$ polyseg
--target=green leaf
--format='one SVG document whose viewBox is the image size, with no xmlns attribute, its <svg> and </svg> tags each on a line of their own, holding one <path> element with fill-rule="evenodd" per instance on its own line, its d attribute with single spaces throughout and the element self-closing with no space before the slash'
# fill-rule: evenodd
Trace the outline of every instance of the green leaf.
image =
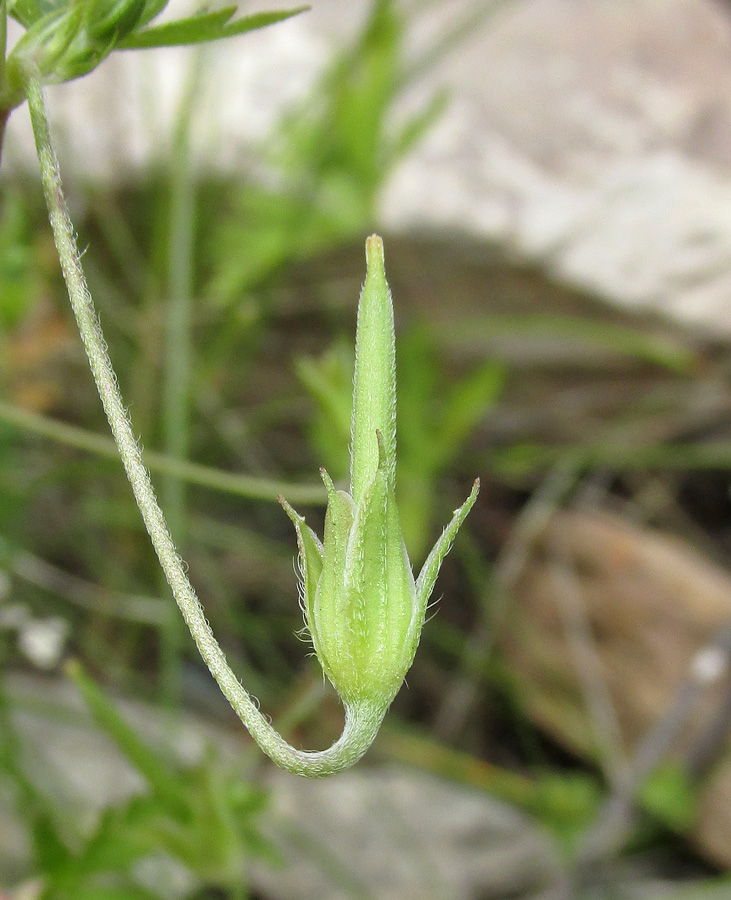
<svg viewBox="0 0 731 900">
<path fill-rule="evenodd" d="M 698 799 L 697 789 L 683 768 L 676 762 L 669 762 L 661 766 L 648 777 L 640 791 L 640 798 L 645 809 L 662 824 L 676 832 L 685 832 L 692 826 L 696 814 Z"/>
<path fill-rule="evenodd" d="M 128 36 L 118 46 L 122 49 L 143 49 L 155 47 L 190 45 L 235 36 L 285 20 L 309 8 L 305 6 L 283 11 L 256 13 L 230 22 L 231 18 L 236 11 L 237 6 L 231 6 L 219 11 L 178 20 L 142 30 Z"/>
<path fill-rule="evenodd" d="M 138 24 L 145 9 L 147 0 L 104 0 L 96 0 L 85 7 L 89 33 L 95 41 L 112 39 L 116 43 L 135 28 Z"/>
<path fill-rule="evenodd" d="M 325 419 L 331 440 L 333 432 L 337 435 L 338 443 L 347 445 L 350 435 L 352 398 L 353 366 L 352 350 L 341 343 L 335 344 L 319 359 L 304 356 L 295 360 L 295 371 L 298 378 L 316 401 Z"/>
<path fill-rule="evenodd" d="M 168 4 L 169 0 L 147 0 L 145 9 L 140 19 L 138 28 L 146 25 L 160 14 Z"/>
<path fill-rule="evenodd" d="M 472 507 L 478 495 L 480 486 L 479 479 L 476 479 L 469 495 L 465 502 L 455 511 L 453 517 L 432 549 L 418 577 L 416 584 L 417 596 L 420 606 L 425 608 L 434 587 L 441 564 L 449 551 L 458 531 Z"/>
<path fill-rule="evenodd" d="M 9 0 L 8 7 L 8 13 L 20 23 L 23 27 L 28 28 L 52 8 L 52 4 L 39 2 L 39 0 Z"/>
<path fill-rule="evenodd" d="M 533 784 L 533 795 L 525 805 L 561 842 L 568 849 L 572 849 L 591 821 L 595 820 L 603 795 L 601 787 L 593 777 L 582 773 L 560 773 L 551 771 L 538 774 Z"/>
<path fill-rule="evenodd" d="M 506 371 L 502 364 L 490 361 L 464 377 L 452 390 L 446 402 L 441 424 L 439 439 L 442 449 L 443 463 L 447 462 L 449 457 L 455 454 L 464 440 L 492 407 L 499 396 L 505 383 Z"/>
<path fill-rule="evenodd" d="M 220 10 L 177 20 L 149 28 L 130 36 L 121 43 L 123 49 L 159 46 L 184 45 L 214 39 L 220 35 L 224 27 L 236 11 L 236 6 L 229 6 Z"/>
<path fill-rule="evenodd" d="M 295 526 L 299 553 L 299 567 L 302 580 L 302 605 L 308 625 L 313 619 L 314 604 L 316 591 L 323 565 L 323 547 L 316 535 L 305 523 L 305 519 L 301 516 L 280 496 L 278 500 Z M 316 652 L 320 650 L 316 640 L 316 636 L 313 632 L 312 636 Z"/>
<path fill-rule="evenodd" d="M 407 155 L 433 126 L 447 108 L 449 98 L 447 91 L 443 90 L 437 92 L 422 109 L 406 122 L 395 140 L 390 152 L 391 156 L 390 163 L 394 164 L 400 159 Z"/>
<path fill-rule="evenodd" d="M 178 789 L 177 773 L 142 741 L 136 733 L 118 713 L 113 703 L 107 698 L 99 687 L 83 670 L 79 662 L 70 662 L 65 669 L 79 689 L 96 722 L 111 738 L 125 757 L 147 781 L 158 797 L 172 809 L 178 811 L 186 805 Z"/>
</svg>

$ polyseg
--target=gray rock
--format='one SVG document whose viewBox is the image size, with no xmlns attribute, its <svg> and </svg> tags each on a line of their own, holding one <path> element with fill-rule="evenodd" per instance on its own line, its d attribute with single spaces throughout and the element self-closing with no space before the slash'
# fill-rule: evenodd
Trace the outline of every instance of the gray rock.
<svg viewBox="0 0 731 900">
<path fill-rule="evenodd" d="M 286 900 L 317 897 L 321 900 L 338 900 L 343 897 L 366 897 L 386 900 L 459 900 L 477 897 L 494 898 L 521 896 L 551 882 L 558 873 L 558 862 L 549 840 L 523 815 L 499 800 L 452 783 L 406 769 L 362 767 L 319 783 L 277 773 L 272 782 L 274 789 L 274 834 L 277 842 L 286 849 L 287 866 L 281 870 L 255 868 L 257 881 L 270 895 Z"/>
<path fill-rule="evenodd" d="M 498 242 L 522 259 L 536 260 L 557 277 L 627 306 L 655 309 L 713 334 L 731 336 L 731 15 L 723 3 L 706 0 L 495 0 L 496 13 L 407 91 L 402 108 L 407 109 L 447 84 L 452 102 L 438 126 L 394 174 L 382 197 L 381 220 L 391 230 L 453 229 Z M 368 7 L 331 0 L 315 0 L 312 11 L 286 23 L 205 51 L 196 121 L 196 141 L 201 165 L 236 170 L 246 167 L 252 142 L 262 141 L 288 106 L 308 93 L 334 51 L 355 32 Z M 119 53 L 90 77 L 48 92 L 68 169 L 83 163 L 85 173 L 105 178 L 127 177 L 168 150 L 172 120 L 186 72 L 186 52 Z M 410 54 L 416 53 L 476 5 L 472 0 L 451 0 L 411 10 Z M 24 113 L 11 117 L 6 162 L 10 169 L 31 164 L 32 142 Z M 185 5 L 172 1 L 173 12 Z"/>
<path fill-rule="evenodd" d="M 528 817 L 496 799 L 463 786 L 404 768 L 362 766 L 335 777 L 316 781 L 302 779 L 267 766 L 266 786 L 271 790 L 271 803 L 261 827 L 283 854 L 281 867 L 256 861 L 249 870 L 253 887 L 280 900 L 335 900 L 366 897 L 381 900 L 469 900 L 474 897 L 513 897 L 547 884 L 558 875 L 558 860 L 552 842 Z M 23 743 L 25 769 L 47 794 L 72 811 L 81 827 L 90 827 L 102 809 L 144 788 L 140 779 L 106 737 L 91 727 L 75 693 L 66 682 L 25 677 L 9 679 L 9 692 L 15 707 L 14 720 Z M 187 715 L 171 734 L 157 709 L 126 701 L 120 709 L 141 733 L 162 746 L 172 741 L 176 756 L 189 762 L 200 758 L 211 741 L 230 762 L 242 753 L 242 736 Z M 0 800 L 6 813 L 0 816 L 0 891 L 27 874 L 28 850 L 21 825 L 10 813 L 6 786 L 0 782 Z M 172 899 L 191 888 L 190 878 L 168 860 L 148 859 L 146 875 Z"/>
</svg>

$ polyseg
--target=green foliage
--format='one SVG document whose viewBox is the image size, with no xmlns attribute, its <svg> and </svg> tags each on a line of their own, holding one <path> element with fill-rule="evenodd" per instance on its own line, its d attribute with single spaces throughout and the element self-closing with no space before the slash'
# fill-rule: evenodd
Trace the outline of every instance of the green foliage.
<svg viewBox="0 0 731 900">
<path fill-rule="evenodd" d="M 64 810 L 53 805 L 23 772 L 21 751 L 4 707 L 0 711 L 0 769 L 12 777 L 18 797 L 18 807 L 27 823 L 37 871 L 43 886 L 40 900 L 68 900 L 114 898 L 152 900 L 160 895 L 145 888 L 139 881 L 134 866 L 144 858 L 162 854 L 179 862 L 198 883 L 245 895 L 247 861 L 255 856 L 273 861 L 277 855 L 261 834 L 257 821 L 266 804 L 266 795 L 247 782 L 239 772 L 227 772 L 212 751 L 195 766 L 183 767 L 171 761 L 169 752 L 154 749 L 122 718 L 106 695 L 76 664 L 68 668 L 96 722 L 145 781 L 145 790 L 120 804 L 106 809 L 90 831 L 82 832 Z"/>
<path fill-rule="evenodd" d="M 565 849 L 572 851 L 590 823 L 594 820 L 603 798 L 604 792 L 598 780 L 587 773 L 577 772 L 544 772 L 535 779 L 534 786 L 534 793 L 527 807 L 556 838 Z"/>
<path fill-rule="evenodd" d="M 0 326 L 11 329 L 20 322 L 33 306 L 39 295 L 39 261 L 34 249 L 32 238 L 32 221 L 25 199 L 19 191 L 6 190 L 4 194 L 0 215 Z"/>
<path fill-rule="evenodd" d="M 2 49 L 3 66 L 0 70 L 0 114 L 22 103 L 24 99 L 23 73 L 30 66 L 36 68 L 44 81 L 55 83 L 67 81 L 89 74 L 114 50 L 187 45 L 216 40 L 245 33 L 285 19 L 301 11 L 306 7 L 268 13 L 260 13 L 233 20 L 238 6 L 233 5 L 212 13 L 204 13 L 156 26 L 149 25 L 167 6 L 169 0 L 6 0 L 0 8 L 3 29 L 6 15 L 11 16 L 26 30 L 5 60 L 4 45 Z"/>
<path fill-rule="evenodd" d="M 646 779 L 641 788 L 639 794 L 644 809 L 658 822 L 671 830 L 682 833 L 688 830 L 694 822 L 698 803 L 698 792 L 697 787 L 680 764 L 669 761 L 660 766 Z"/>
<path fill-rule="evenodd" d="M 119 44 L 122 49 L 144 49 L 154 47 L 164 47 L 196 44 L 239 35 L 286 19 L 306 9 L 305 6 L 286 11 L 253 14 L 231 22 L 232 17 L 236 11 L 236 5 L 215 12 L 199 15 L 142 30 L 128 36 Z"/>
<path fill-rule="evenodd" d="M 392 0 L 377 0 L 365 25 L 351 46 L 342 51 L 304 103 L 299 104 L 284 120 L 265 153 L 264 162 L 274 174 L 266 183 L 247 184 L 233 201 L 233 215 L 211 233 L 211 245 L 215 260 L 214 296 L 222 304 L 232 303 L 296 260 L 309 258 L 321 250 L 358 238 L 372 228 L 379 191 L 397 163 L 412 149 L 444 107 L 445 96 L 440 93 L 398 128 L 392 123 L 393 107 L 407 81 L 404 54 L 406 23 L 403 13 Z"/>
</svg>

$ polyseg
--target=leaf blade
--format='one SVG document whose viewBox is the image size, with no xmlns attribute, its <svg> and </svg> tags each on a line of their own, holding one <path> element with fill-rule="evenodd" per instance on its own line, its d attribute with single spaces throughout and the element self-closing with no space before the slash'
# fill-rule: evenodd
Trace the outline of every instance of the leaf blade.
<svg viewBox="0 0 731 900">
<path fill-rule="evenodd" d="M 160 25 L 149 27 L 127 37 L 117 45 L 121 49 L 148 49 L 156 47 L 187 46 L 239 35 L 280 22 L 292 17 L 309 8 L 304 6 L 289 10 L 255 13 L 231 22 L 230 20 L 236 10 L 236 6 L 210 13 L 189 17 Z"/>
</svg>

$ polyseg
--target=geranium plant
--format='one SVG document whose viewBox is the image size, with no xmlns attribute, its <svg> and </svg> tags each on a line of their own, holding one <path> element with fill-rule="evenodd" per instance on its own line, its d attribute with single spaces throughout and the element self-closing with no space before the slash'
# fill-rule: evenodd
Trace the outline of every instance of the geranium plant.
<svg viewBox="0 0 731 900">
<path fill-rule="evenodd" d="M 158 25 L 152 22 L 167 4 L 164 0 L 0 0 L 0 136 L 11 110 L 28 100 L 46 202 L 63 275 L 90 366 L 121 458 L 146 527 L 171 590 L 204 660 L 229 702 L 258 744 L 277 764 L 297 774 L 322 777 L 354 764 L 370 745 L 413 660 L 439 567 L 477 496 L 479 482 L 443 532 L 415 580 L 405 549 L 395 499 L 396 461 L 396 390 L 393 306 L 385 275 L 383 241 L 374 234 L 366 240 L 367 273 L 358 308 L 349 491 L 338 490 L 323 469 L 328 501 L 323 542 L 285 500 L 280 500 L 296 529 L 302 581 L 302 604 L 313 645 L 324 672 L 343 700 L 346 722 L 341 738 L 327 750 L 306 753 L 289 745 L 273 728 L 232 671 L 213 634 L 170 535 L 133 432 L 85 277 L 65 199 L 45 107 L 44 84 L 68 80 L 88 73 L 114 50 L 193 43 L 239 34 L 288 17 L 299 10 L 234 19 L 235 7 Z M 12 15 L 26 30 L 7 56 L 5 45 L 7 16 Z"/>
</svg>

